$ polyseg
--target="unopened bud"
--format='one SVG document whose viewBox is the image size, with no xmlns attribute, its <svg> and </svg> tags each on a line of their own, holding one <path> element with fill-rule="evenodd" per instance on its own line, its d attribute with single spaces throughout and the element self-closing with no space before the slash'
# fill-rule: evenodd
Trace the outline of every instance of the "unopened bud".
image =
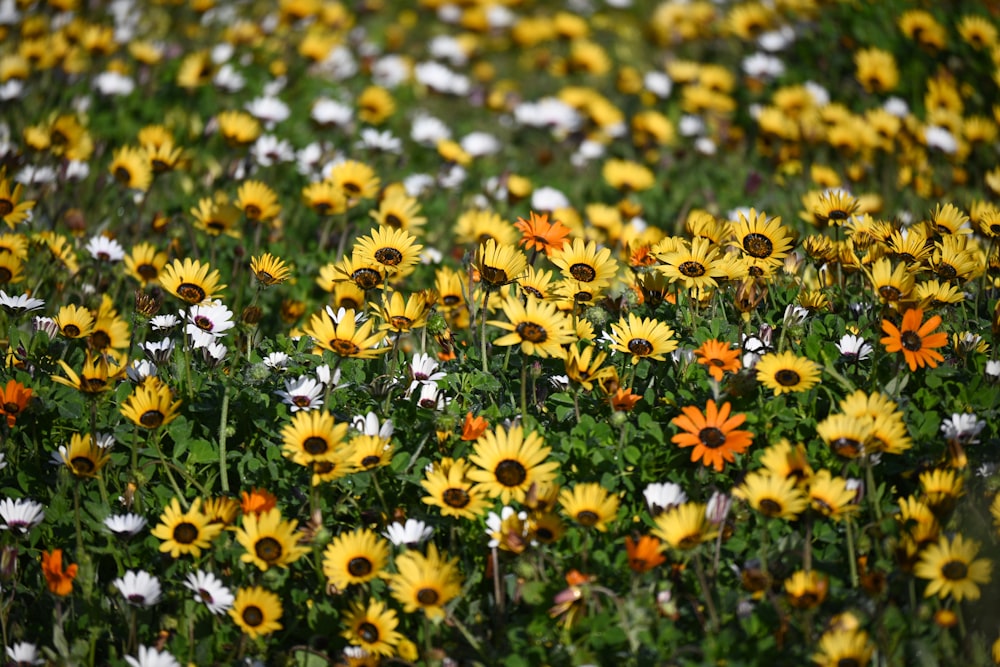
<svg viewBox="0 0 1000 667">
<path fill-rule="evenodd" d="M 153 294 L 148 294 L 140 290 L 135 290 L 134 303 L 136 312 L 147 318 L 151 318 L 159 312 L 163 301 Z"/>
<path fill-rule="evenodd" d="M 251 305 L 244 308 L 241 317 L 242 321 L 246 324 L 251 325 L 255 325 L 262 319 L 262 310 L 257 306 Z"/>
</svg>

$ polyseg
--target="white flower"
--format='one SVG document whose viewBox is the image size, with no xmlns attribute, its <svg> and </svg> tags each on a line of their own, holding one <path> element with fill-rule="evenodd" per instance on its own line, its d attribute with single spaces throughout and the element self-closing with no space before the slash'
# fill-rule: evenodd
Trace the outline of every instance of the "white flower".
<svg viewBox="0 0 1000 667">
<path fill-rule="evenodd" d="M 138 651 L 138 657 L 125 656 L 126 662 L 132 667 L 180 667 L 180 663 L 168 652 L 164 651 L 159 651 L 152 647 L 148 647 L 140 645 Z"/>
<path fill-rule="evenodd" d="M 679 121 L 677 128 L 680 135 L 686 137 L 701 136 L 705 131 L 705 125 L 703 120 L 697 116 L 688 114 L 682 116 Z"/>
<path fill-rule="evenodd" d="M 44 300 L 31 297 L 24 295 L 9 295 L 0 289 L 0 306 L 11 315 L 18 315 L 42 308 L 45 304 Z"/>
<path fill-rule="evenodd" d="M 498 139 L 494 136 L 485 132 L 473 132 L 463 137 L 460 143 L 463 150 L 473 157 L 491 155 L 499 152 L 501 145 Z"/>
<path fill-rule="evenodd" d="M 321 125 L 331 125 L 343 127 L 347 126 L 351 121 L 353 116 L 353 111 L 352 107 L 335 100 L 324 98 L 320 98 L 314 102 L 311 112 L 311 118 L 317 123 Z"/>
<path fill-rule="evenodd" d="M 515 509 L 509 506 L 504 506 L 499 515 L 494 512 L 490 512 L 487 518 L 487 535 L 491 538 L 488 544 L 489 548 L 494 548 L 498 546 L 502 536 L 503 522 L 515 514 Z M 527 513 L 523 511 L 517 514 L 518 518 L 523 522 L 527 519 Z M 526 531 L 527 527 L 525 524 L 524 528 Z"/>
<path fill-rule="evenodd" d="M 883 104 L 883 109 L 892 115 L 902 119 L 907 117 L 909 114 L 909 108 L 906 102 L 901 98 L 893 96 L 888 98 Z"/>
<path fill-rule="evenodd" d="M 341 370 L 338 368 L 332 372 L 328 365 L 324 364 L 319 366 L 315 369 L 317 380 L 322 384 L 331 389 L 336 389 L 348 386 L 347 383 L 340 383 L 341 375 Z"/>
<path fill-rule="evenodd" d="M 299 410 L 310 410 L 319 408 L 323 403 L 322 397 L 325 387 L 314 379 L 307 376 L 300 376 L 296 379 L 285 381 L 285 391 L 280 390 L 275 392 L 288 405 L 293 413 Z"/>
<path fill-rule="evenodd" d="M 452 135 L 450 127 L 438 118 L 420 112 L 413 120 L 410 131 L 411 139 L 415 142 L 424 146 L 433 147 L 441 140 L 450 139 Z"/>
<path fill-rule="evenodd" d="M 434 531 L 433 527 L 426 524 L 422 521 L 410 518 L 406 520 L 405 524 L 397 522 L 390 525 L 383 534 L 395 545 L 398 546 L 404 545 L 410 548 L 414 548 L 422 542 L 430 538 Z"/>
<path fill-rule="evenodd" d="M 257 164 L 264 167 L 292 161 L 295 157 L 295 153 L 290 143 L 284 139 L 280 139 L 274 135 L 270 134 L 264 134 L 257 139 L 251 148 L 250 151 Z"/>
<path fill-rule="evenodd" d="M 252 115 L 259 120 L 263 121 L 268 127 L 285 120 L 290 116 L 290 109 L 283 101 L 276 97 L 258 97 L 245 105 L 245 109 Z"/>
<path fill-rule="evenodd" d="M 1000 377 L 1000 360 L 991 360 L 987 362 L 985 368 L 985 374 L 992 378 Z"/>
<path fill-rule="evenodd" d="M 403 184 L 408 196 L 414 197 L 418 197 L 430 191 L 435 186 L 435 180 L 432 176 L 422 173 L 414 173 L 404 177 Z"/>
<path fill-rule="evenodd" d="M 786 327 L 801 325 L 807 320 L 810 314 L 808 309 L 792 304 L 786 306 L 783 317 L 783 325 Z"/>
<path fill-rule="evenodd" d="M 170 358 L 173 352 L 174 344 L 173 339 L 164 339 L 160 341 L 148 341 L 143 343 L 142 346 L 145 353 L 153 362 L 159 365 L 165 364 Z"/>
<path fill-rule="evenodd" d="M 9 659 L 7 663 L 15 666 L 32 665 L 41 665 L 45 664 L 45 660 L 40 657 L 37 647 L 33 644 L 26 642 L 19 642 L 10 647 L 6 647 L 6 654 Z"/>
<path fill-rule="evenodd" d="M 928 148 L 936 148 L 947 154 L 953 154 L 957 152 L 958 148 L 957 140 L 949 130 L 941 126 L 928 125 L 924 131 L 924 139 Z"/>
<path fill-rule="evenodd" d="M 443 189 L 448 190 L 454 189 L 464 182 L 467 174 L 465 169 L 461 165 L 453 164 L 446 168 L 439 174 L 438 183 Z"/>
<path fill-rule="evenodd" d="M 41 522 L 44 518 L 44 505 L 28 499 L 15 499 L 5 498 L 0 503 L 0 518 L 3 522 L 0 526 L 0 530 L 15 530 L 22 534 L 26 533 Z"/>
<path fill-rule="evenodd" d="M 449 35 L 439 35 L 432 38 L 427 47 L 430 55 L 434 58 L 446 61 L 453 66 L 458 67 L 464 66 L 468 60 L 468 55 L 462 44 L 456 37 Z"/>
<path fill-rule="evenodd" d="M 237 92 L 241 90 L 245 87 L 245 77 L 239 72 L 229 63 L 224 63 L 218 70 L 213 78 L 213 82 L 217 88 L 230 92 Z"/>
<path fill-rule="evenodd" d="M 126 369 L 126 373 L 129 379 L 136 384 L 140 383 L 147 378 L 152 376 L 156 376 L 157 372 L 157 366 L 151 361 L 144 359 L 135 359 Z"/>
<path fill-rule="evenodd" d="M 707 137 L 700 137 L 695 140 L 694 147 L 697 152 L 703 155 L 714 155 L 717 151 L 717 146 L 711 138 Z"/>
<path fill-rule="evenodd" d="M 323 147 L 317 142 L 313 142 L 296 152 L 296 166 L 299 173 L 305 176 L 312 176 L 319 166 L 320 161 L 323 157 Z"/>
<path fill-rule="evenodd" d="M 679 485 L 671 482 L 649 484 L 643 491 L 644 496 L 651 512 L 657 514 L 686 502 L 688 498 L 686 494 Z"/>
<path fill-rule="evenodd" d="M 51 166 L 38 166 L 26 165 L 15 174 L 15 181 L 25 185 L 50 183 L 56 179 L 57 174 L 55 168 Z"/>
<path fill-rule="evenodd" d="M 167 331 L 177 326 L 181 321 L 178 316 L 171 314 L 166 314 L 164 315 L 158 315 L 152 318 L 150 322 L 152 329 L 158 331 Z"/>
<path fill-rule="evenodd" d="M 828 105 L 830 102 L 830 96 L 828 91 L 824 87 L 817 83 L 812 81 L 806 81 L 804 85 L 807 90 L 812 97 L 816 106 L 821 107 Z"/>
<path fill-rule="evenodd" d="M 517 19 L 517 15 L 508 8 L 498 4 L 490 4 L 487 8 L 486 13 L 487 23 L 491 29 L 496 30 L 507 28 L 513 25 Z"/>
<path fill-rule="evenodd" d="M 85 179 L 89 176 L 90 170 L 89 163 L 81 160 L 70 160 L 66 163 L 65 172 L 65 179 L 72 181 L 80 181 Z"/>
<path fill-rule="evenodd" d="M 355 415 L 352 419 L 352 427 L 364 435 L 371 436 L 377 436 L 383 439 L 387 439 L 391 438 L 394 432 L 394 425 L 391 419 L 387 419 L 380 424 L 378 417 L 374 412 L 370 411 L 365 415 Z"/>
<path fill-rule="evenodd" d="M 147 607 L 154 605 L 159 601 L 161 594 L 161 588 L 159 580 L 145 571 L 136 571 L 128 570 L 123 577 L 114 580 L 113 584 L 126 599 L 129 604 Z"/>
<path fill-rule="evenodd" d="M 401 140 L 393 135 L 391 131 L 387 130 L 381 132 L 373 128 L 366 127 L 361 130 L 361 140 L 355 144 L 355 147 L 369 150 L 392 154 L 400 154 L 402 149 L 402 144 Z"/>
<path fill-rule="evenodd" d="M 431 61 L 417 64 L 414 69 L 414 76 L 418 82 L 436 92 L 461 96 L 467 95 L 471 87 L 468 77 L 453 71 L 444 65 Z"/>
<path fill-rule="evenodd" d="M 54 339 L 59 333 L 59 327 L 53 318 L 42 316 L 35 316 L 32 321 L 32 328 L 34 332 L 44 331 L 50 339 Z"/>
<path fill-rule="evenodd" d="M 719 491 L 715 491 L 709 500 L 706 506 L 706 517 L 708 521 L 716 525 L 721 524 L 725 519 L 728 514 L 732 504 L 732 499 L 729 495 Z"/>
<path fill-rule="evenodd" d="M 2 469 L 6 467 L 7 466 L 7 462 L 5 460 L 5 454 L 1 452 L 0 453 L 0 469 Z"/>
<path fill-rule="evenodd" d="M 22 80 L 12 78 L 0 85 L 0 100 L 6 101 L 20 98 L 23 94 L 24 90 L 24 83 Z"/>
<path fill-rule="evenodd" d="M 954 413 L 952 416 L 944 421 L 941 426 L 941 431 L 947 440 L 952 441 L 958 441 L 965 444 L 971 444 L 980 442 L 976 438 L 985 426 L 986 422 L 977 418 L 974 413 Z"/>
<path fill-rule="evenodd" d="M 783 50 L 795 40 L 795 31 L 791 26 L 785 25 L 779 29 L 766 32 L 761 34 L 757 39 L 758 46 L 765 51 L 774 52 Z"/>
<path fill-rule="evenodd" d="M 109 432 L 97 432 L 95 436 L 95 441 L 98 447 L 105 450 L 112 448 L 116 441 L 113 433 Z"/>
<path fill-rule="evenodd" d="M 324 74 L 334 80 L 345 80 L 354 76 L 358 70 L 358 65 L 356 60 L 350 49 L 341 45 L 332 49 L 325 59 L 319 65 L 319 70 Z"/>
<path fill-rule="evenodd" d="M 111 515 L 104 519 L 103 523 L 111 532 L 120 537 L 130 537 L 136 535 L 148 524 L 144 517 L 130 513 L 116 515 Z"/>
<path fill-rule="evenodd" d="M 672 91 L 673 82 L 665 72 L 651 71 L 644 74 L 643 81 L 644 88 L 661 99 L 668 98 Z"/>
<path fill-rule="evenodd" d="M 187 312 L 186 316 L 188 323 L 185 328 L 186 333 L 191 337 L 193 347 L 197 349 L 204 347 L 224 336 L 228 330 L 234 327 L 233 312 L 221 303 L 214 303 L 207 305 L 194 305 Z"/>
<path fill-rule="evenodd" d="M 410 373 L 412 380 L 405 394 L 406 398 L 410 397 L 412 393 L 419 385 L 435 383 L 448 375 L 445 372 L 437 370 L 439 365 L 437 361 L 429 355 L 424 353 L 417 353 L 411 362 L 410 367 Z"/>
<path fill-rule="evenodd" d="M 283 352 L 272 352 L 263 359 L 263 364 L 267 367 L 273 370 L 278 371 L 284 370 L 287 366 L 290 359 L 289 355 Z"/>
<path fill-rule="evenodd" d="M 836 346 L 843 356 L 859 361 L 867 359 L 873 351 L 872 345 L 865 342 L 864 338 L 851 334 L 844 334 Z"/>
<path fill-rule="evenodd" d="M 225 613 L 232 605 L 234 601 L 234 595 L 223 583 L 210 572 L 197 571 L 188 574 L 184 586 L 195 593 L 194 598 L 197 602 L 204 603 L 212 614 L 217 615 Z"/>
<path fill-rule="evenodd" d="M 96 76 L 94 80 L 94 85 L 99 92 L 103 95 L 110 96 L 121 96 L 131 94 L 135 88 L 135 83 L 130 77 L 114 71 L 106 71 Z"/>
<path fill-rule="evenodd" d="M 568 208 L 570 205 L 569 199 L 561 191 L 549 186 L 544 186 L 533 190 L 531 198 L 531 207 L 537 211 L 552 211 L 563 208 Z"/>
<path fill-rule="evenodd" d="M 444 396 L 440 391 L 436 384 L 424 384 L 421 388 L 417 403 L 419 407 L 432 410 L 443 410 L 451 402 L 451 398 Z"/>
<path fill-rule="evenodd" d="M 573 132 L 581 126 L 583 121 L 579 112 L 568 104 L 554 97 L 544 97 L 535 102 L 522 102 L 513 108 L 514 119 L 518 124 L 529 127 L 548 128 L 565 133 Z"/>
<path fill-rule="evenodd" d="M 202 348 L 203 358 L 206 364 L 210 367 L 214 368 L 220 364 L 227 354 L 228 350 L 224 344 L 217 342 L 211 342 Z"/>
<path fill-rule="evenodd" d="M 372 81 L 377 85 L 390 89 L 396 87 L 409 79 L 410 75 L 410 68 L 409 61 L 405 58 L 401 56 L 392 54 L 384 56 L 380 58 L 372 65 L 371 72 Z"/>
<path fill-rule="evenodd" d="M 759 79 L 770 79 L 777 78 L 783 75 L 785 71 L 785 67 L 783 61 L 779 58 L 764 53 L 758 52 L 744 58 L 741 64 L 742 70 L 749 76 Z"/>
</svg>

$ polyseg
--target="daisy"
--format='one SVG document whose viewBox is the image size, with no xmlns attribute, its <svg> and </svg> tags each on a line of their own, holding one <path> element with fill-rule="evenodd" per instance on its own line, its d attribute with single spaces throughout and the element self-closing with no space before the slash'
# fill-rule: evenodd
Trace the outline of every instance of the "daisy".
<svg viewBox="0 0 1000 667">
<path fill-rule="evenodd" d="M 218 366 L 225 357 L 228 352 L 228 350 L 223 343 L 211 342 L 202 348 L 202 355 L 205 362 L 210 368 L 214 368 Z"/>
<path fill-rule="evenodd" d="M 281 397 L 293 413 L 299 410 L 310 410 L 318 408 L 324 403 L 321 397 L 325 389 L 323 385 L 312 378 L 307 376 L 300 376 L 296 379 L 285 381 L 285 391 L 278 390 L 274 393 Z"/>
<path fill-rule="evenodd" d="M 283 371 L 288 365 L 290 358 L 288 354 L 283 352 L 272 352 L 265 357 L 262 362 L 269 369 L 276 371 Z"/>
<path fill-rule="evenodd" d="M 178 316 L 171 314 L 164 315 L 159 315 L 155 316 L 150 320 L 150 324 L 153 330 L 158 331 L 168 331 L 180 324 L 181 320 Z"/>
<path fill-rule="evenodd" d="M 271 96 L 264 96 L 253 99 L 251 102 L 246 103 L 244 107 L 250 114 L 259 120 L 263 121 L 268 128 L 272 127 L 276 124 L 285 120 L 290 116 L 290 110 L 287 104 L 275 97 Z"/>
<path fill-rule="evenodd" d="M 188 574 L 184 586 L 193 592 L 195 601 L 204 603 L 212 614 L 217 615 L 225 613 L 232 605 L 234 601 L 234 594 L 215 575 L 209 572 L 197 571 Z"/>
<path fill-rule="evenodd" d="M 365 416 L 355 415 L 352 420 L 352 427 L 364 435 L 371 436 L 376 436 L 380 438 L 387 439 L 391 438 L 394 432 L 394 425 L 391 419 L 386 419 L 380 426 L 378 416 L 373 412 L 369 411 Z"/>
<path fill-rule="evenodd" d="M 295 159 L 295 153 L 291 145 L 288 141 L 269 134 L 266 134 L 259 137 L 250 150 L 251 155 L 258 165 L 264 167 L 291 161 Z"/>
<path fill-rule="evenodd" d="M 146 342 L 141 345 L 145 353 L 152 361 L 158 365 L 163 365 L 171 358 L 175 344 L 173 340 L 169 339 L 165 339 L 157 342 Z"/>
<path fill-rule="evenodd" d="M 670 482 L 663 483 L 654 483 L 650 484 L 644 489 L 643 494 L 651 512 L 654 516 L 687 502 L 687 495 L 678 484 Z"/>
<path fill-rule="evenodd" d="M 851 361 L 861 361 L 866 359 L 873 353 L 873 348 L 871 344 L 865 342 L 864 338 L 851 334 L 844 334 L 836 345 L 842 356 Z"/>
<path fill-rule="evenodd" d="M 138 649 L 138 653 L 137 657 L 125 656 L 126 662 L 132 667 L 180 667 L 180 663 L 169 652 L 163 651 L 159 651 L 155 648 L 140 645 Z"/>
<path fill-rule="evenodd" d="M 24 534 L 39 524 L 44 518 L 44 505 L 28 499 L 13 499 L 5 498 L 0 503 L 0 518 L 3 522 L 0 526 L 0 530 L 17 530 L 20 534 Z"/>
<path fill-rule="evenodd" d="M 233 319 L 234 315 L 226 306 L 218 302 L 192 306 L 186 313 L 187 324 L 184 330 L 191 338 L 193 348 L 198 349 L 204 347 L 222 337 L 226 335 L 227 331 L 235 326 Z"/>
<path fill-rule="evenodd" d="M 144 571 L 138 571 L 128 570 L 124 576 L 114 580 L 113 584 L 126 599 L 129 604 L 138 606 L 149 607 L 157 603 L 161 596 L 161 585 L 157 578 Z"/>
<path fill-rule="evenodd" d="M 38 648 L 33 644 L 26 642 L 19 642 L 11 646 L 6 648 L 6 654 L 9 659 L 9 664 L 20 666 L 27 665 L 42 665 L 46 662 L 39 654 Z"/>
<path fill-rule="evenodd" d="M 986 421 L 978 419 L 974 413 L 963 413 L 965 414 L 954 413 L 951 417 L 945 420 L 942 424 L 940 429 L 945 438 L 950 441 L 954 440 L 966 444 L 979 443 L 977 437 L 982 430 L 986 425 Z"/>
<path fill-rule="evenodd" d="M 137 535 L 147 524 L 145 517 L 130 513 L 118 515 L 111 515 L 104 519 L 103 523 L 107 527 L 109 531 L 120 537 L 131 537 Z"/>
<path fill-rule="evenodd" d="M 440 411 L 447 407 L 450 404 L 452 399 L 442 394 L 436 384 L 423 384 L 417 401 L 417 405 L 422 408 Z"/>
<path fill-rule="evenodd" d="M 42 308 L 45 304 L 45 300 L 30 297 L 26 295 L 9 295 L 0 289 L 0 305 L 8 314 L 17 316 L 28 312 Z"/>
<path fill-rule="evenodd" d="M 383 534 L 396 546 L 405 546 L 408 548 L 416 548 L 421 543 L 429 539 L 434 532 L 434 528 L 426 524 L 422 521 L 414 519 L 407 519 L 405 523 L 396 522 L 390 525 Z"/>
</svg>

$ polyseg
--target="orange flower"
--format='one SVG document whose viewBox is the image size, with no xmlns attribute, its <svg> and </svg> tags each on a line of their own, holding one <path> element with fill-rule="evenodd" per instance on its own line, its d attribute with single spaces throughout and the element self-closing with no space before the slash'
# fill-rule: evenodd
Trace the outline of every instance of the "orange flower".
<svg viewBox="0 0 1000 667">
<path fill-rule="evenodd" d="M 608 398 L 609 402 L 614 411 L 619 411 L 630 412 L 638 401 L 641 400 L 641 396 L 632 393 L 631 388 L 618 388 L 616 392 Z"/>
<path fill-rule="evenodd" d="M 671 423 L 685 431 L 672 437 L 672 441 L 682 447 L 694 447 L 691 458 L 692 461 L 702 460 L 705 466 L 714 466 L 717 471 L 722 472 L 725 462 L 733 462 L 735 453 L 743 453 L 751 445 L 753 435 L 750 431 L 734 430 L 746 420 L 744 413 L 730 417 L 731 406 L 728 401 L 718 408 L 714 400 L 709 399 L 704 414 L 697 407 L 689 406 L 682 409 L 683 415 L 674 418 Z"/>
<path fill-rule="evenodd" d="M 548 256 L 563 247 L 571 230 L 559 221 L 548 222 L 548 214 L 538 215 L 531 211 L 528 221 L 520 217 L 513 225 L 522 232 L 522 238 L 518 243 L 527 249 L 542 250 Z"/>
<path fill-rule="evenodd" d="M 644 535 L 637 541 L 633 540 L 631 536 L 626 536 L 625 541 L 629 567 L 636 573 L 642 573 L 647 572 L 661 564 L 666 560 L 661 552 L 663 543 L 655 537 Z"/>
<path fill-rule="evenodd" d="M 741 369 L 740 350 L 730 348 L 729 344 L 716 340 L 706 340 L 694 353 L 697 358 L 698 363 L 707 366 L 708 373 L 717 381 L 721 381 L 726 371 L 735 372 Z"/>
<path fill-rule="evenodd" d="M 7 418 L 8 427 L 14 427 L 17 416 L 25 409 L 32 395 L 32 390 L 14 380 L 9 380 L 5 388 L 0 393 L 0 414 L 5 414 Z"/>
<path fill-rule="evenodd" d="M 641 245 L 634 249 L 628 248 L 629 266 L 633 268 L 650 267 L 658 264 L 658 261 L 651 251 L 651 246 L 647 244 Z"/>
<path fill-rule="evenodd" d="M 487 420 L 483 417 L 479 416 L 474 417 L 471 411 L 467 413 L 463 426 L 461 440 L 466 441 L 475 441 L 486 431 L 489 425 Z"/>
<path fill-rule="evenodd" d="M 882 329 L 887 335 L 879 340 L 889 352 L 902 352 L 911 371 L 924 366 L 935 368 L 944 357 L 934 349 L 948 345 L 948 336 L 945 332 L 931 333 L 943 320 L 937 314 L 923 323 L 923 310 L 919 308 L 911 308 L 903 315 L 901 328 L 897 328 L 890 320 L 883 319 Z"/>
<path fill-rule="evenodd" d="M 262 489 L 254 488 L 250 493 L 245 491 L 241 493 L 241 509 L 244 514 L 249 514 L 251 513 L 259 515 L 268 511 L 276 506 L 277 500 L 276 496 L 267 491 Z"/>
<path fill-rule="evenodd" d="M 74 580 L 78 569 L 78 564 L 69 564 L 63 572 L 61 549 L 55 549 L 50 553 L 42 552 L 42 570 L 46 579 L 49 590 L 57 596 L 66 596 L 71 594 Z"/>
</svg>

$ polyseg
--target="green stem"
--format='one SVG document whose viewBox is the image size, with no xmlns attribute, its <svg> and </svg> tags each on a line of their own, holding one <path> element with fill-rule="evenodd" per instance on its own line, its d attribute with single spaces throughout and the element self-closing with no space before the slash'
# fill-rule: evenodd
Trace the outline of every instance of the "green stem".
<svg viewBox="0 0 1000 667">
<path fill-rule="evenodd" d="M 484 288 L 480 317 L 480 338 L 482 362 L 482 370 L 484 374 L 488 373 L 487 342 L 485 333 L 486 325 L 487 302 L 489 297 L 489 291 Z"/>
<path fill-rule="evenodd" d="M 700 553 L 695 550 L 694 559 L 695 571 L 698 579 L 710 618 L 710 626 L 709 630 L 714 633 L 718 631 L 720 626 L 717 612 L 714 604 L 712 592 L 705 575 Z"/>
<path fill-rule="evenodd" d="M 526 361 L 522 356 L 520 391 L 520 399 L 522 419 L 527 415 L 527 365 Z"/>
<path fill-rule="evenodd" d="M 185 510 L 190 506 L 184 494 L 173 475 L 170 464 L 165 457 L 160 446 L 158 433 L 151 438 L 163 468 L 174 491 L 179 501 Z"/>
<path fill-rule="evenodd" d="M 856 588 L 859 582 L 856 559 L 853 531 L 853 524 L 851 518 L 849 517 L 845 519 L 846 527 L 846 534 L 849 559 L 850 578 L 852 588 Z"/>
<path fill-rule="evenodd" d="M 227 466 L 227 452 L 226 448 L 227 434 L 227 427 L 230 393 L 230 386 L 228 380 L 224 383 L 223 399 L 218 433 L 220 476 L 221 486 L 223 494 L 229 493 L 229 484 Z"/>
</svg>

